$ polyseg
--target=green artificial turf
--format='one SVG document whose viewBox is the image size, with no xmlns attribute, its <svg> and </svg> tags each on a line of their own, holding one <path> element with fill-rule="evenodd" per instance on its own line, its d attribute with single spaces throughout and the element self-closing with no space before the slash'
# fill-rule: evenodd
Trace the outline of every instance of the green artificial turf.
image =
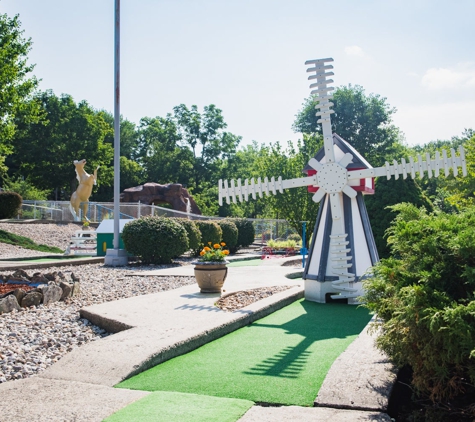
<svg viewBox="0 0 475 422">
<path fill-rule="evenodd" d="M 59 257 L 57 258 L 43 258 L 35 259 L 23 260 L 20 262 L 46 262 L 57 261 L 67 259 L 87 258 L 94 256 L 92 255 L 82 255 L 80 256 L 64 258 Z"/>
<path fill-rule="evenodd" d="M 235 261 L 231 262 L 226 266 L 231 267 L 236 267 L 253 266 L 257 266 L 261 264 L 262 260 L 260 259 L 251 259 L 253 260 L 249 260 Z"/>
<path fill-rule="evenodd" d="M 346 348 L 368 323 L 371 317 L 367 309 L 343 304 L 320 304 L 304 300 L 300 300 L 252 324 L 205 345 L 196 350 L 163 363 L 117 385 L 116 387 L 150 391 L 175 391 L 249 400 L 256 402 L 290 405 L 312 406 L 315 398 L 332 363 Z"/>
<path fill-rule="evenodd" d="M 171 392 L 155 392 L 127 406 L 105 419 L 103 422 L 191 422 L 235 422 L 255 403 L 245 400 L 212 397 L 200 395 Z"/>
</svg>

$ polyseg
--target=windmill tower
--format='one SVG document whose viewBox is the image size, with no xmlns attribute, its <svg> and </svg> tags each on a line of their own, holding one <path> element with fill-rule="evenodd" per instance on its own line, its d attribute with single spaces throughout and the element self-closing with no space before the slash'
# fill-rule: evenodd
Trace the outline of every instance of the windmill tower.
<svg viewBox="0 0 475 422">
<path fill-rule="evenodd" d="M 307 72 L 312 73 L 307 79 L 316 81 L 310 84 L 311 94 L 318 96 L 317 115 L 322 126 L 324 146 L 309 162 L 305 170 L 307 177 L 285 180 L 265 177 L 263 183 L 259 177 L 257 181 L 245 179 L 243 186 L 241 180 L 219 181 L 219 205 L 225 197 L 227 202 L 252 198 L 256 199 L 257 194 L 262 198 L 264 192 L 269 195 L 294 187 L 308 186 L 314 194 L 312 198 L 314 202 L 321 202 L 318 214 L 311 246 L 303 277 L 305 281 L 305 299 L 325 303 L 329 297 L 333 299 L 347 299 L 349 303 L 358 303 L 357 298 L 363 294 L 361 281 L 365 274 L 379 259 L 362 194 L 367 193 L 374 193 L 374 178 L 384 176 L 388 179 L 401 176 L 405 179 L 409 173 L 414 179 L 418 172 L 421 179 L 426 174 L 430 177 L 439 175 L 442 170 L 447 177 L 451 168 L 454 175 L 458 175 L 458 167 L 462 167 L 462 175 L 466 175 L 465 157 L 463 148 L 459 146 L 459 157 L 452 148 L 450 158 L 444 150 L 441 156 L 437 151 L 433 160 L 427 153 L 425 162 L 419 154 L 415 160 L 411 156 L 408 163 L 403 157 L 400 164 L 395 159 L 392 164 L 386 162 L 385 166 L 374 168 L 349 144 L 331 130 L 332 98 L 331 92 L 334 88 L 329 86 L 333 81 L 327 77 L 333 76 L 331 58 L 307 61 L 305 65 L 311 65 Z"/>
</svg>

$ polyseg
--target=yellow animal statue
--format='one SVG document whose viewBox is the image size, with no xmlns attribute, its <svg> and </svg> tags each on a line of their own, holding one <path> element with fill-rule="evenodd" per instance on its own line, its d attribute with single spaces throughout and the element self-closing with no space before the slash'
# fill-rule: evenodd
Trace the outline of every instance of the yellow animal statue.
<svg viewBox="0 0 475 422">
<path fill-rule="evenodd" d="M 96 185 L 97 179 L 97 172 L 100 166 L 96 168 L 93 175 L 88 174 L 84 169 L 86 162 L 85 158 L 81 160 L 74 160 L 76 175 L 79 182 L 79 185 L 76 190 L 72 195 L 70 201 L 71 209 L 77 220 L 79 217 L 79 209 L 81 206 L 82 212 L 82 217 L 88 222 L 87 214 L 89 198 L 91 195 L 93 185 Z"/>
</svg>

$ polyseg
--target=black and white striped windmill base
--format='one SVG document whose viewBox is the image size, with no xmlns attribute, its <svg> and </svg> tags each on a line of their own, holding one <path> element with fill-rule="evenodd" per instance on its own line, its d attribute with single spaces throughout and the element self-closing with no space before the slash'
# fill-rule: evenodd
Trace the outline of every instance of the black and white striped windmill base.
<svg viewBox="0 0 475 422">
<path fill-rule="evenodd" d="M 427 153 L 424 160 L 420 155 L 407 161 L 403 158 L 399 164 L 395 159 L 392 164 L 386 162 L 385 166 L 374 168 L 347 142 L 331 130 L 332 99 L 331 92 L 334 88 L 329 86 L 333 81 L 327 78 L 334 72 L 326 72 L 334 67 L 330 63 L 332 58 L 307 61 L 309 75 L 308 80 L 314 80 L 310 87 L 318 102 L 316 106 L 319 110 L 316 114 L 322 126 L 324 146 L 308 163 L 304 170 L 306 177 L 284 180 L 280 178 L 246 179 L 242 185 L 241 180 L 219 181 L 219 205 L 226 199 L 227 203 L 248 200 L 250 195 L 254 200 L 258 196 L 281 193 L 287 188 L 306 186 L 314 194 L 312 199 L 316 202 L 321 202 L 310 249 L 303 277 L 305 281 L 305 299 L 323 303 L 330 299 L 347 299 L 348 303 L 356 304 L 363 293 L 361 280 L 369 270 L 379 259 L 362 194 L 374 194 L 374 178 L 385 176 L 389 179 L 410 176 L 415 179 L 417 173 L 421 179 L 426 173 L 429 178 L 443 173 L 448 176 L 451 168 L 456 177 L 461 166 L 463 177 L 467 174 L 463 147 L 459 147 L 459 156 L 452 148 L 449 156 L 446 151 L 436 152 L 434 160 Z"/>
</svg>

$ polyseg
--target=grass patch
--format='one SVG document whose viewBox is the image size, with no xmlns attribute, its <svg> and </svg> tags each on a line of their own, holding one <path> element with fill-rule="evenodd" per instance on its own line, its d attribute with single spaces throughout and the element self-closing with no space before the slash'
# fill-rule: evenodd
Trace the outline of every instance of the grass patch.
<svg viewBox="0 0 475 422">
<path fill-rule="evenodd" d="M 341 304 L 321 304 L 304 300 L 300 300 L 252 324 L 205 345 L 196 350 L 185 355 L 174 358 L 117 385 L 116 387 L 150 391 L 176 391 L 222 397 L 238 398 L 256 402 L 289 405 L 311 406 L 332 363 L 358 335 L 369 321 L 371 317 L 367 309 Z"/>
<path fill-rule="evenodd" d="M 103 422 L 179 422 L 233 422 L 238 420 L 254 403 L 250 401 L 235 399 L 221 398 L 192 394 L 188 394 L 172 392 L 155 392 L 127 406 L 105 419 Z"/>
<path fill-rule="evenodd" d="M 41 244 L 40 245 L 34 242 L 30 239 L 26 237 L 17 235 L 0 229 L 0 242 L 9 244 L 21 247 L 27 249 L 39 251 L 43 252 L 58 253 L 63 253 L 64 251 L 56 247 L 53 247 Z"/>
</svg>

